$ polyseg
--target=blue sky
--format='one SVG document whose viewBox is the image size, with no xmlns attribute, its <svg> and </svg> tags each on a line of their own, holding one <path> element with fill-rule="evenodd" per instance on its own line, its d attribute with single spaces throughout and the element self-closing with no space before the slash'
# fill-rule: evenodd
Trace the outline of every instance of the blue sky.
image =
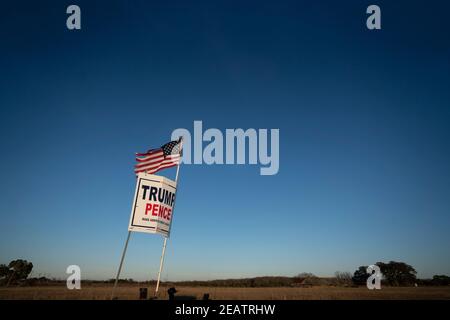
<svg viewBox="0 0 450 320">
<path fill-rule="evenodd" d="M 179 192 L 162 280 L 207 279 L 269 275 L 294 275 L 304 271 L 326 276 L 338 271 L 354 271 L 358 266 L 391 260 L 404 261 L 414 266 L 421 277 L 450 273 L 450 90 L 450 50 L 448 18 L 449 5 L 444 1 L 376 1 L 382 11 L 382 30 L 373 32 L 365 28 L 367 1 L 276 1 L 195 1 L 189 4 L 179 1 L 76 1 L 82 12 L 82 31 L 67 31 L 65 8 L 73 2 L 15 1 L 2 3 L 0 22 L 0 177 L 0 264 L 21 257 L 35 264 L 33 274 L 64 278 L 67 265 L 79 264 L 84 278 L 103 279 L 114 278 L 125 239 L 135 184 L 133 171 L 134 153 L 164 144 L 175 128 L 193 129 L 193 120 L 202 120 L 204 128 L 280 128 L 280 172 L 274 176 L 259 176 L 259 165 L 186 165 L 181 167 Z M 163 239 L 158 236 L 133 233 L 122 276 L 142 280 L 156 277 Z M 165 170 L 164 174 L 174 177 L 174 170 Z"/>
</svg>

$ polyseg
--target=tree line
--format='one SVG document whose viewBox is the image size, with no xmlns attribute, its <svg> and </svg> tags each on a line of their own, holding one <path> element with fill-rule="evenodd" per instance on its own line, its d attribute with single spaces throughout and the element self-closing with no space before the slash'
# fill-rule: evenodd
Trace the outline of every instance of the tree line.
<svg viewBox="0 0 450 320">
<path fill-rule="evenodd" d="M 371 275 L 367 273 L 367 266 L 360 266 L 353 274 L 349 272 L 336 272 L 334 277 L 318 277 L 311 273 L 301 273 L 294 277 L 276 276 L 271 276 L 237 279 L 207 280 L 209 281 L 188 281 L 166 282 L 162 283 L 169 285 L 175 284 L 179 286 L 198 286 L 221 287 L 304 287 L 325 285 L 326 286 L 365 286 L 368 278 Z M 450 286 L 450 277 L 446 275 L 434 275 L 432 279 L 418 279 L 416 270 L 412 266 L 402 262 L 391 261 L 387 263 L 380 262 L 376 263 L 382 274 L 382 285 L 393 286 Z M 65 283 L 65 280 L 56 280 L 43 277 L 35 278 L 29 277 L 34 265 L 26 260 L 18 259 L 10 262 L 8 265 L 0 264 L 0 286 L 21 285 L 50 285 L 54 284 Z M 126 284 L 138 284 L 132 279 L 120 279 L 119 282 Z M 84 283 L 112 283 L 114 279 L 103 281 L 91 281 L 85 280 Z M 138 283 L 154 284 L 155 280 Z"/>
</svg>

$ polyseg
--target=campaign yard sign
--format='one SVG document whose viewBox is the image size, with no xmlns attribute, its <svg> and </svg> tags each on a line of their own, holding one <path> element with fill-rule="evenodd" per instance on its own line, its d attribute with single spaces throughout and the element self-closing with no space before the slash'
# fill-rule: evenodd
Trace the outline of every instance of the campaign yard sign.
<svg viewBox="0 0 450 320">
<path fill-rule="evenodd" d="M 138 174 L 135 195 L 128 230 L 130 231 L 150 233 L 158 233 L 168 238 L 170 234 L 170 230 L 176 193 L 176 182 L 161 176 L 149 174 L 143 172 Z"/>
</svg>

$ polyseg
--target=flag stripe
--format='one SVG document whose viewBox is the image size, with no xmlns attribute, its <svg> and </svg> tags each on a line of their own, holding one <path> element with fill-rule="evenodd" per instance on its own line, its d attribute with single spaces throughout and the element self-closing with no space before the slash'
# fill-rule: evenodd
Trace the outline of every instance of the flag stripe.
<svg viewBox="0 0 450 320">
<path fill-rule="evenodd" d="M 141 167 L 147 165 L 147 164 L 156 163 L 165 159 L 163 155 L 161 155 L 161 156 L 140 162 L 134 166 L 137 167 Z M 165 158 L 169 158 L 169 155 L 168 157 Z"/>
<path fill-rule="evenodd" d="M 135 168 L 138 168 L 150 165 L 151 164 L 159 163 L 159 162 L 163 161 L 164 157 L 162 157 L 151 161 L 141 162 L 135 165 Z"/>
<path fill-rule="evenodd" d="M 160 159 L 162 160 L 157 162 L 145 164 L 135 168 L 136 170 L 140 170 L 146 168 L 153 168 L 158 166 L 162 164 L 171 163 L 178 163 L 180 159 L 179 157 L 175 157 L 177 158 L 164 159 Z"/>
<path fill-rule="evenodd" d="M 147 163 L 145 163 L 135 166 L 135 169 L 138 170 L 145 168 L 151 168 L 156 167 L 161 164 L 168 163 L 173 163 L 171 162 L 177 163 L 180 161 L 179 157 L 174 157 L 172 158 L 166 159 L 162 159 L 159 161 Z"/>
<path fill-rule="evenodd" d="M 136 166 L 136 169 L 141 169 L 147 167 L 154 167 L 161 163 L 179 162 L 179 157 L 172 157 L 170 158 L 166 158 L 168 159 L 161 158 L 160 161 L 148 163 L 141 164 L 143 165 Z"/>
<path fill-rule="evenodd" d="M 147 171 L 147 172 L 151 174 L 156 172 L 162 169 L 177 166 L 177 163 L 172 163 L 174 164 L 169 164 L 157 167 L 157 168 L 151 170 L 147 169 L 143 169 L 135 171 L 136 173 L 143 172 Z"/>
<path fill-rule="evenodd" d="M 164 151 L 160 150 L 159 151 L 150 155 L 142 156 L 141 158 L 137 158 L 135 159 L 139 162 L 144 161 L 158 157 L 165 154 L 162 152 Z"/>
</svg>

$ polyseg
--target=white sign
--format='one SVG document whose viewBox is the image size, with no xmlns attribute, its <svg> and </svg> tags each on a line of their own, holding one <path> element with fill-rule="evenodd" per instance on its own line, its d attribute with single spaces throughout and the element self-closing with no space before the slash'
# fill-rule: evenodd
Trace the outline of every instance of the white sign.
<svg viewBox="0 0 450 320">
<path fill-rule="evenodd" d="M 134 200 L 128 230 L 130 231 L 150 233 L 158 233 L 168 238 L 170 234 L 170 230 L 176 193 L 176 182 L 161 176 L 147 174 L 144 172 L 138 175 Z"/>
</svg>

